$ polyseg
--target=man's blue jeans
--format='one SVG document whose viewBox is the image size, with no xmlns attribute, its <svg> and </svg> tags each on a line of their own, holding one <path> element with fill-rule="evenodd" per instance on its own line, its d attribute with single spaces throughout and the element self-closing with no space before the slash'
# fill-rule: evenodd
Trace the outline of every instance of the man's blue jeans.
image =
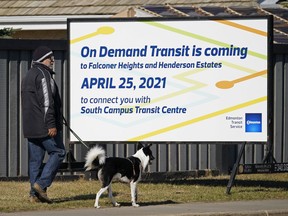
<svg viewBox="0 0 288 216">
<path fill-rule="evenodd" d="M 35 192 L 32 187 L 36 181 L 42 189 L 45 190 L 51 185 L 57 173 L 59 167 L 65 157 L 65 149 L 64 145 L 62 141 L 62 133 L 58 132 L 56 136 L 52 138 L 51 137 L 39 138 L 28 139 L 29 159 L 29 173 L 31 188 L 30 195 L 35 195 Z M 45 152 L 48 152 L 49 158 L 42 170 L 42 163 L 45 156 Z"/>
</svg>

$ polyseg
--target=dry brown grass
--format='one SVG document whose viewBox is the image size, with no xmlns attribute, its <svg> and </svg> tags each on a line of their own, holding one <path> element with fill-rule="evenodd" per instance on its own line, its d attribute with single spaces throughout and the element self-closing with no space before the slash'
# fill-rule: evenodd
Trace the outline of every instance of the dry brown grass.
<svg viewBox="0 0 288 216">
<path fill-rule="evenodd" d="M 238 175 L 230 195 L 225 194 L 229 176 L 225 176 L 194 178 L 167 182 L 151 183 L 139 183 L 138 188 L 138 199 L 140 205 L 153 205 L 173 203 L 208 202 L 221 201 L 244 200 L 275 199 L 288 199 L 288 173 L 282 174 L 269 174 L 247 175 Z M 4 181 L 0 182 L 0 188 L 1 192 L 0 201 L 0 212 L 26 211 L 37 210 L 80 208 L 89 208 L 93 207 L 96 192 L 100 189 L 100 183 L 97 181 L 89 181 L 82 179 L 74 181 L 55 181 L 48 191 L 48 195 L 55 202 L 51 204 L 42 203 L 32 204 L 29 201 L 29 182 Z M 128 185 L 120 183 L 113 183 L 113 193 L 117 201 L 122 205 L 130 205 L 130 190 Z M 106 192 L 100 199 L 100 205 L 103 207 L 113 207 L 108 198 Z"/>
</svg>

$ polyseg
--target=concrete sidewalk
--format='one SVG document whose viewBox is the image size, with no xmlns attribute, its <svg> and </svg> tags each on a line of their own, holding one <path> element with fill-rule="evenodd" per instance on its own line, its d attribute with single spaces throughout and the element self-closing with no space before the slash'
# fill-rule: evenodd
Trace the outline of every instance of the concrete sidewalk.
<svg viewBox="0 0 288 216">
<path fill-rule="evenodd" d="M 98 209 L 93 208 L 77 209 L 61 210 L 39 211 L 27 212 L 5 213 L 0 213 L 1 216 L 53 216 L 57 215 L 62 216 L 89 216 L 93 215 L 102 216 L 111 216 L 115 215 L 122 216 L 144 216 L 151 215 L 168 216 L 172 215 L 185 216 L 208 215 L 215 216 L 288 216 L 288 200 L 262 200 L 260 201 L 242 201 L 220 202 L 206 203 L 198 202 L 187 204 L 173 204 L 161 205 L 145 206 L 137 208 L 125 206 L 125 207 L 106 208 Z"/>
</svg>

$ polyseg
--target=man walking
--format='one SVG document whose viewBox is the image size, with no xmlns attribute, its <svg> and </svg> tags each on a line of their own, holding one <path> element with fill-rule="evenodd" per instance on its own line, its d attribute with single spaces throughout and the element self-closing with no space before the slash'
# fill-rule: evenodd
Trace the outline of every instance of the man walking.
<svg viewBox="0 0 288 216">
<path fill-rule="evenodd" d="M 49 48 L 44 46 L 40 46 L 33 52 L 32 61 L 32 66 L 22 81 L 21 91 L 23 123 L 23 129 L 24 137 L 28 139 L 29 159 L 29 174 L 31 187 L 30 194 L 30 202 L 45 202 L 49 203 L 53 202 L 47 197 L 47 189 L 52 183 L 57 173 L 59 167 L 65 156 L 65 148 L 62 139 L 62 123 L 61 100 L 57 86 L 53 76 L 55 73 L 53 70 L 54 60 L 53 51 Z M 48 153 L 49 158 L 44 167 L 41 166 L 46 152 Z"/>
</svg>

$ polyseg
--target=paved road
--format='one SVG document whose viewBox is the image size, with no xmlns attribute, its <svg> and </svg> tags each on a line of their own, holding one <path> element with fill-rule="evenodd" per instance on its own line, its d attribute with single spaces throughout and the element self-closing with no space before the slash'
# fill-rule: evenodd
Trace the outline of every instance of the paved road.
<svg viewBox="0 0 288 216">
<path fill-rule="evenodd" d="M 90 216 L 94 215 L 101 216 L 111 216 L 115 215 L 120 216 L 145 216 L 150 215 L 167 216 L 194 216 L 198 215 L 207 216 L 211 215 L 212 216 L 288 216 L 288 200 L 264 200 L 262 201 L 244 201 L 222 202 L 204 203 L 200 202 L 196 202 L 189 204 L 173 204 L 161 205 L 145 206 L 137 208 L 129 207 L 122 207 L 95 209 L 96 208 L 77 209 L 46 211 L 21 212 L 13 213 L 0 213 L 1 216 L 56 216 Z"/>
</svg>

